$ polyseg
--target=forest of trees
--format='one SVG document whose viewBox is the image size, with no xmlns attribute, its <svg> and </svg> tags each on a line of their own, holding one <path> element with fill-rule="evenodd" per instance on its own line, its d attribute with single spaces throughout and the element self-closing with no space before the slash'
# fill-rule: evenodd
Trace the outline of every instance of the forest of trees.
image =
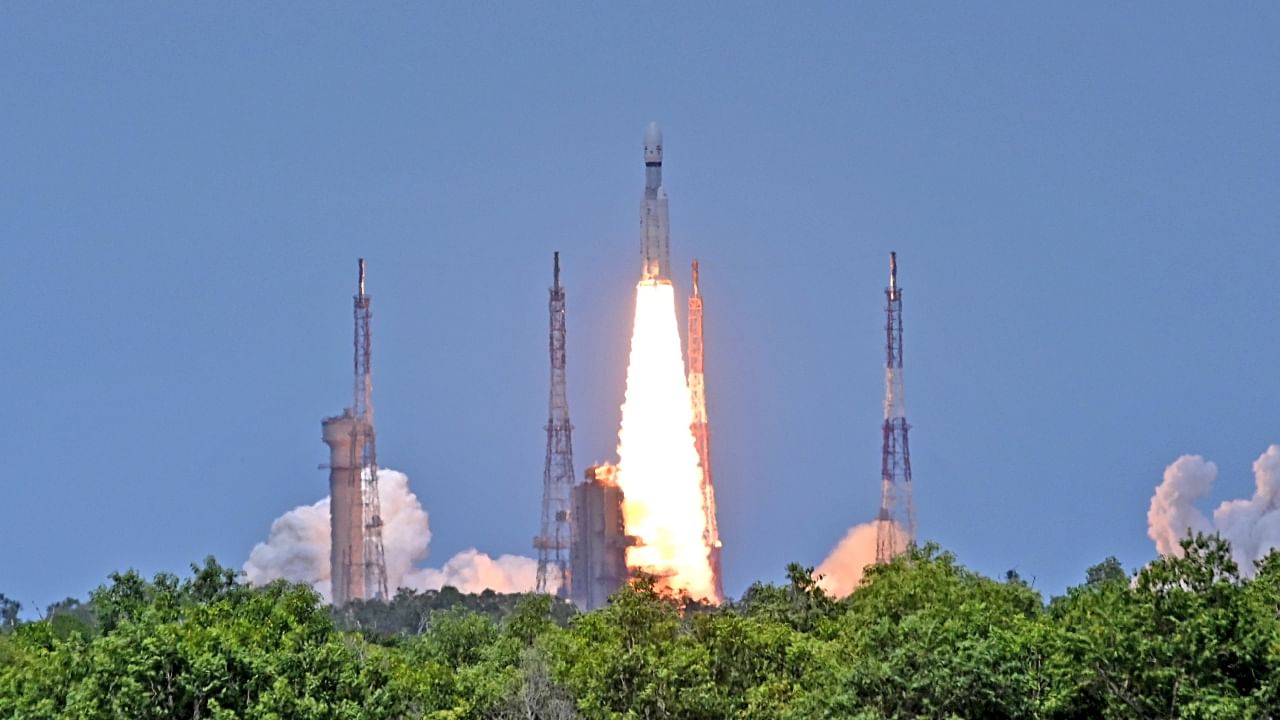
<svg viewBox="0 0 1280 720">
<path fill-rule="evenodd" d="M 164 573 L 149 581 L 132 572 L 114 575 L 84 603 L 68 599 L 49 608 L 38 621 L 20 622 L 18 605 L 0 595 L 0 718 L 396 718 L 651 719 L 794 718 L 1280 718 L 1280 554 L 1274 553 L 1246 574 L 1233 562 L 1225 541 L 1198 536 L 1183 543 L 1184 556 L 1160 558 L 1131 576 L 1113 558 L 1089 569 L 1083 583 L 1048 601 L 1013 573 L 998 581 L 967 570 L 951 555 L 929 545 L 869 571 L 860 589 L 838 601 L 824 594 L 805 567 L 790 566 L 786 585 L 755 584 L 739 600 L 722 607 L 702 606 L 664 593 L 643 575 L 619 592 L 607 607 L 584 615 L 547 596 L 401 591 L 391 603 L 358 603 L 334 612 L 309 587 L 280 583 L 251 588 L 211 559 L 184 580 Z"/>
</svg>

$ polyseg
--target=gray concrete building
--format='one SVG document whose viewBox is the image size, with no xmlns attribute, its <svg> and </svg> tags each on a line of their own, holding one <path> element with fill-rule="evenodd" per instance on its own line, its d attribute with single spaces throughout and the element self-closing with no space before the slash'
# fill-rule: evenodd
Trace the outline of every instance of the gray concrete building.
<svg viewBox="0 0 1280 720">
<path fill-rule="evenodd" d="M 609 596 L 626 582 L 629 576 L 626 564 L 626 550 L 634 541 L 626 535 L 622 506 L 623 494 L 614 479 L 616 467 L 606 464 L 587 468 L 584 482 L 574 487 L 572 492 L 571 593 L 570 598 L 583 612 L 606 605 Z"/>
</svg>

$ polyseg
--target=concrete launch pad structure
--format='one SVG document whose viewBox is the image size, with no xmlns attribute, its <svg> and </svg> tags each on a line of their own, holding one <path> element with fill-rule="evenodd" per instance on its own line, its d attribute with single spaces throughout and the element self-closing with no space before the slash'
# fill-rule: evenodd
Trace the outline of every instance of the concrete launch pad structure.
<svg viewBox="0 0 1280 720">
<path fill-rule="evenodd" d="M 572 489 L 572 540 L 570 556 L 572 582 L 570 598 L 581 611 L 589 611 L 605 605 L 610 595 L 621 587 L 629 577 L 625 550 L 636 541 L 626 534 L 622 506 L 624 497 L 614 478 L 616 470 L 614 466 L 606 464 L 589 467 L 585 473 L 585 481 Z"/>
<path fill-rule="evenodd" d="M 329 474 L 331 544 L 330 562 L 331 592 L 334 604 L 340 606 L 351 600 L 364 598 L 364 536 L 362 479 L 358 464 L 357 444 L 362 441 L 358 422 L 349 409 L 341 415 L 327 418 L 322 421 L 322 439 L 330 449 Z"/>
</svg>

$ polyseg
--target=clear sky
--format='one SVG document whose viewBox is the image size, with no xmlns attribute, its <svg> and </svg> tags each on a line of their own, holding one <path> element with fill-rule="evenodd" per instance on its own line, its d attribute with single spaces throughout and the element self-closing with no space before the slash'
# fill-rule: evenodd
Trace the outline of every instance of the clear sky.
<svg viewBox="0 0 1280 720">
<path fill-rule="evenodd" d="M 577 465 L 614 458 L 638 248 L 642 129 L 652 119 L 664 126 L 674 266 L 700 258 L 707 311 L 707 377 L 727 590 L 737 595 L 754 579 L 780 579 L 789 560 L 816 565 L 850 525 L 874 518 L 878 497 L 886 256 L 897 250 L 904 293 L 906 383 L 920 530 L 987 574 L 1013 568 L 1050 594 L 1081 580 L 1086 567 L 1114 553 L 1132 568 L 1153 557 L 1144 516 L 1163 468 L 1183 452 L 1203 453 L 1223 469 L 1214 500 L 1251 493 L 1250 462 L 1280 437 L 1280 42 L 1280 10 L 1272 3 L 833 4 L 800 12 L 780 4 L 550 3 L 236 4 L 7 3 L 0 10 L 0 292 L 4 317 L 0 453 L 7 461 L 0 501 L 0 590 L 34 607 L 89 591 L 114 569 L 179 570 L 209 554 L 238 567 L 278 514 L 327 493 L 319 420 L 351 402 L 351 305 L 356 256 L 369 258 L 381 460 L 407 473 L 431 516 L 434 564 L 465 548 L 527 554 L 537 527 L 547 411 L 546 303 L 553 249 L 562 251 L 568 297 L 569 387 Z"/>
</svg>

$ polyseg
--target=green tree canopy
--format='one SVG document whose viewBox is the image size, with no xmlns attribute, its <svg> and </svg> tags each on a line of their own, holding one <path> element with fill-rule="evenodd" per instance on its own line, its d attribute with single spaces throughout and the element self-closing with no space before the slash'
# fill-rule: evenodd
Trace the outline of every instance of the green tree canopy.
<svg viewBox="0 0 1280 720">
<path fill-rule="evenodd" d="M 812 568 L 789 565 L 785 584 L 756 583 L 737 601 L 715 608 L 666 592 L 657 578 L 640 575 L 617 592 L 606 607 L 583 615 L 548 595 L 402 591 L 387 603 L 356 603 L 334 611 L 308 587 L 279 582 L 255 588 L 209 558 L 184 578 L 162 573 L 148 580 L 131 571 L 114 574 L 83 603 L 69 599 L 53 604 L 39 621 L 21 622 L 14 609 L 0 632 L 0 718 L 311 718 L 473 720 L 807 719 L 1102 718 L 1275 718 L 1280 704 L 1280 555 L 1273 554 L 1243 573 L 1220 538 L 1200 536 L 1185 540 L 1181 556 L 1159 558 L 1131 576 L 1113 557 L 1088 569 L 1081 584 L 1047 603 L 1020 577 L 985 578 L 932 544 L 870 569 L 860 587 L 845 599 L 830 598 L 814 581 Z"/>
</svg>

